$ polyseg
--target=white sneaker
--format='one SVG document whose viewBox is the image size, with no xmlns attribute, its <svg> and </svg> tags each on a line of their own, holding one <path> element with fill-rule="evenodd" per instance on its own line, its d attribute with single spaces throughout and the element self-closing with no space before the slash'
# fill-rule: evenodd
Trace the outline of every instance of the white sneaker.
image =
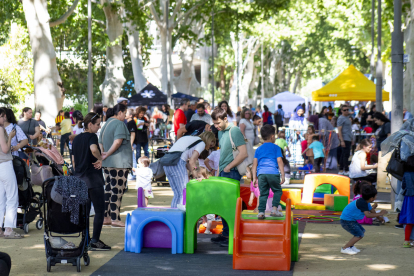
<svg viewBox="0 0 414 276">
<path fill-rule="evenodd" d="M 344 254 L 353 255 L 357 254 L 357 252 L 350 248 L 346 248 L 346 249 L 341 248 L 341 253 Z"/>
<path fill-rule="evenodd" d="M 350 247 L 353 251 L 357 253 L 361 252 L 362 251 L 358 249 L 354 246 Z"/>
<path fill-rule="evenodd" d="M 279 210 L 273 211 L 272 209 L 272 213 L 271 211 L 270 216 L 275 217 L 283 217 L 284 216 L 283 213 L 282 214 Z"/>
<path fill-rule="evenodd" d="M 212 234 L 212 232 L 206 229 L 204 233 L 205 234 Z"/>
<path fill-rule="evenodd" d="M 338 174 L 340 175 L 344 175 L 344 172 L 343 171 L 339 171 Z"/>
<path fill-rule="evenodd" d="M 344 172 L 344 175 L 347 176 L 349 175 L 349 170 L 348 172 Z"/>
</svg>

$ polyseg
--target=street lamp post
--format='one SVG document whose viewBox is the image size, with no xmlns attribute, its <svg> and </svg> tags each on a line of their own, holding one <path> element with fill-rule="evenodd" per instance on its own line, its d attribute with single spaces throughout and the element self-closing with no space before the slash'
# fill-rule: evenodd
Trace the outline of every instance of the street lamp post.
<svg viewBox="0 0 414 276">
<path fill-rule="evenodd" d="M 166 33 L 166 37 L 167 41 L 166 40 L 167 52 L 167 91 L 168 101 L 171 106 L 172 101 L 171 100 L 171 81 L 170 77 L 171 71 L 170 65 L 171 55 L 170 48 L 170 44 L 169 35 L 170 37 L 169 30 L 169 0 L 166 0 L 165 3 L 165 11 L 164 16 L 165 14 Z"/>
<path fill-rule="evenodd" d="M 88 110 L 91 111 L 93 110 L 93 82 L 92 61 L 92 32 L 91 27 L 92 17 L 91 19 L 92 13 L 91 0 L 88 0 Z"/>
<path fill-rule="evenodd" d="M 372 4 L 371 17 L 371 38 L 372 48 L 370 64 L 371 70 L 371 80 L 374 81 L 375 77 L 375 72 L 374 74 L 375 66 L 375 53 L 374 55 L 375 49 L 375 1 L 377 0 L 371 0 Z"/>
<path fill-rule="evenodd" d="M 214 6 L 215 2 L 213 2 L 212 16 L 211 31 L 211 40 L 212 44 L 211 48 L 212 60 L 212 97 L 212 108 L 214 108 L 214 100 L 215 86 L 214 69 Z"/>
<path fill-rule="evenodd" d="M 391 132 L 393 133 L 399 130 L 403 123 L 403 74 L 404 76 L 403 67 L 403 56 L 404 52 L 403 47 L 403 34 L 401 30 L 402 22 L 401 18 L 402 10 L 402 5 L 401 0 L 394 0 L 394 30 L 392 34 L 391 58 L 392 64 L 392 100 L 391 123 Z M 394 211 L 395 203 L 395 196 L 394 189 L 391 189 L 391 198 L 392 208 Z M 393 176 L 391 182 L 392 187 L 397 187 L 397 180 Z"/>
<path fill-rule="evenodd" d="M 382 112 L 383 108 L 382 107 L 382 86 L 383 82 L 382 77 L 382 72 L 383 68 L 381 58 L 381 20 L 381 15 L 382 9 L 381 4 L 381 0 L 378 0 L 378 25 L 377 30 L 378 34 L 377 39 L 377 44 L 378 54 L 377 58 L 376 79 L 376 111 L 378 112 Z"/>
</svg>

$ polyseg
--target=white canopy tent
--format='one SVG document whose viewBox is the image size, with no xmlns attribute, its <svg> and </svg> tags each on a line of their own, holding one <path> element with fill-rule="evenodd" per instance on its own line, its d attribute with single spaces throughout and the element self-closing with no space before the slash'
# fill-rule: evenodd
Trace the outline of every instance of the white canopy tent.
<svg viewBox="0 0 414 276">
<path fill-rule="evenodd" d="M 285 113 L 285 118 L 290 118 L 294 111 L 296 107 L 300 104 L 301 104 L 305 103 L 306 109 L 306 111 L 308 111 L 308 105 L 309 99 L 305 97 L 302 97 L 296 94 L 294 94 L 288 91 L 283 92 L 279 93 L 271 98 L 264 99 L 264 103 L 269 109 L 272 113 L 276 111 L 278 109 L 277 107 L 280 103 Z M 306 118 L 308 113 L 309 112 L 307 112 L 305 114 Z"/>
</svg>

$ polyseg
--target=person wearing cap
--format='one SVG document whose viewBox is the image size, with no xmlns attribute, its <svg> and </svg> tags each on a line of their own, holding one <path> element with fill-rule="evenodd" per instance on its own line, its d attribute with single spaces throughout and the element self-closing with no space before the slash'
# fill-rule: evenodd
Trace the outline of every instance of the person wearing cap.
<svg viewBox="0 0 414 276">
<path fill-rule="evenodd" d="M 192 117 L 195 113 L 197 102 L 193 100 L 194 101 L 190 101 L 190 105 L 188 109 L 185 113 L 186 119 L 187 117 L 187 122 L 190 122 L 192 118 Z"/>
<path fill-rule="evenodd" d="M 118 105 L 119 104 L 122 104 L 126 106 L 127 106 L 128 102 L 128 99 L 124 97 L 119 97 L 117 100 Z"/>
</svg>

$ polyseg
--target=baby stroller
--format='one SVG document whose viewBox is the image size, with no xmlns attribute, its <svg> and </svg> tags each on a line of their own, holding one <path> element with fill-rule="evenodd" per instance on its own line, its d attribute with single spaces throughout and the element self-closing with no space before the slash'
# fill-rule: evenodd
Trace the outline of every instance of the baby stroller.
<svg viewBox="0 0 414 276">
<path fill-rule="evenodd" d="M 70 167 L 63 159 L 60 155 L 55 153 L 54 148 L 51 150 L 46 149 L 42 147 L 31 147 L 34 151 L 32 162 L 32 175 L 34 167 L 38 167 L 40 166 L 45 168 L 41 169 L 49 172 L 42 172 L 40 179 L 36 179 L 35 185 L 42 185 L 43 181 L 51 177 L 56 176 L 61 176 L 66 175 L 63 168 L 65 165 L 68 169 Z M 72 174 L 70 169 L 67 170 L 67 176 Z M 37 172 L 37 169 L 34 170 Z"/>
<path fill-rule="evenodd" d="M 17 156 L 13 156 L 13 165 L 16 176 L 18 187 L 19 206 L 23 213 L 17 213 L 17 227 L 24 230 L 25 235 L 29 233 L 29 223 L 35 220 L 38 215 L 40 216 L 36 223 L 36 227 L 39 231 L 43 226 L 43 218 L 41 210 L 42 204 L 42 199 L 40 193 L 34 193 L 31 181 L 31 177 L 29 168 L 27 164 L 24 160 Z"/>
<path fill-rule="evenodd" d="M 89 219 L 87 207 L 87 203 L 78 205 L 79 215 L 79 223 L 75 224 L 71 222 L 71 212 L 62 212 L 62 205 L 55 201 L 59 201 L 62 199 L 62 195 L 57 194 L 53 188 L 57 183 L 61 177 L 54 177 L 46 180 L 42 185 L 42 194 L 45 200 L 43 208 L 45 215 L 45 226 L 44 239 L 47 262 L 47 271 L 51 272 L 51 266 L 54 266 L 58 263 L 65 264 L 70 263 L 74 266 L 77 266 L 77 272 L 81 272 L 81 260 L 84 259 L 84 265 L 87 266 L 90 264 L 90 259 L 87 248 L 88 244 Z M 67 242 L 62 238 L 73 238 L 80 239 L 78 246 L 71 242 Z"/>
</svg>

